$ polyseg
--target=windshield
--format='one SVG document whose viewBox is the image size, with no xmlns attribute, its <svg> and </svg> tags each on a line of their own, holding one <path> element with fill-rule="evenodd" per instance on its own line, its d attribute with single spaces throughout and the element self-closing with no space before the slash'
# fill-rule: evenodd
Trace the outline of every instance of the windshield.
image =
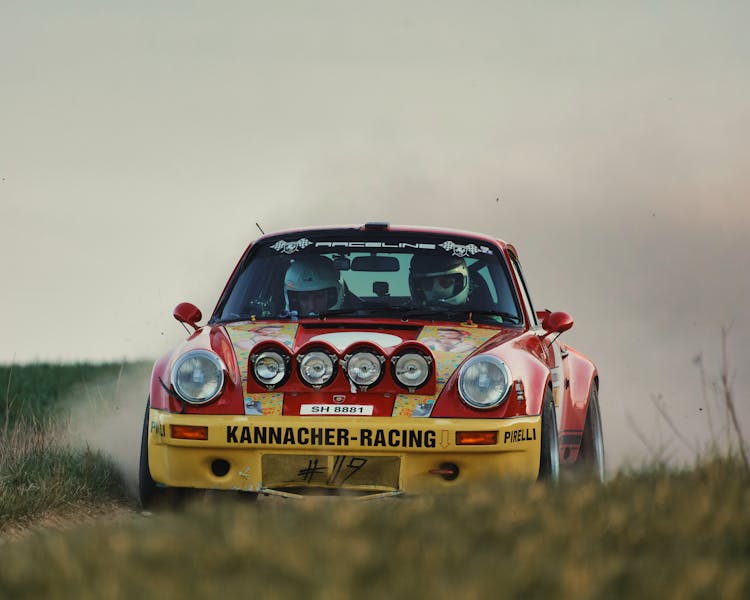
<svg viewBox="0 0 750 600">
<path fill-rule="evenodd" d="M 357 231 L 353 232 L 319 232 L 273 238 L 253 247 L 228 286 L 212 320 L 218 322 L 335 316 L 398 318 L 433 318 L 450 321 L 466 321 L 471 311 L 473 321 L 486 324 L 520 326 L 522 319 L 504 260 L 497 249 L 479 241 L 453 236 Z"/>
</svg>

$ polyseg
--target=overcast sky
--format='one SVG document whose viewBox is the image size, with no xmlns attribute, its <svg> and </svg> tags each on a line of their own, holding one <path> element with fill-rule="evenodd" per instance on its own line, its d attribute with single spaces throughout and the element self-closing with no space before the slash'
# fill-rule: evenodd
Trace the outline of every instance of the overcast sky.
<svg viewBox="0 0 750 600">
<path fill-rule="evenodd" d="M 750 438 L 750 241 L 750 47 L 748 2 L 186 2 L 4 2 L 0 6 L 0 304 L 5 324 L 0 339 L 0 362 L 153 359 L 181 338 L 183 330 L 170 315 L 177 302 L 190 299 L 209 315 L 235 262 L 260 225 L 266 230 L 378 220 L 463 228 L 497 236 L 517 245 L 536 305 L 571 312 L 577 324 L 562 338 L 598 362 L 608 451 L 615 462 L 644 456 L 663 445 L 669 455 L 691 455 L 656 411 L 654 398 L 661 396 L 676 425 L 689 440 L 725 442 L 723 415 L 702 397 L 700 372 L 692 360 L 702 352 L 709 386 L 719 373 L 721 328 L 729 326 L 730 367 L 745 429 Z"/>
</svg>

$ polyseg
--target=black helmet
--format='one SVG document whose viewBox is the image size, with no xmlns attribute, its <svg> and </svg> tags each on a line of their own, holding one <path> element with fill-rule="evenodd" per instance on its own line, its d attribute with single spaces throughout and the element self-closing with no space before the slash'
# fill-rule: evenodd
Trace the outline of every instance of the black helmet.
<svg viewBox="0 0 750 600">
<path fill-rule="evenodd" d="M 410 264 L 409 285 L 413 299 L 419 304 L 424 305 L 436 302 L 457 305 L 465 303 L 469 293 L 469 279 L 468 268 L 464 259 L 460 257 L 423 254 L 418 254 L 413 257 Z"/>
</svg>

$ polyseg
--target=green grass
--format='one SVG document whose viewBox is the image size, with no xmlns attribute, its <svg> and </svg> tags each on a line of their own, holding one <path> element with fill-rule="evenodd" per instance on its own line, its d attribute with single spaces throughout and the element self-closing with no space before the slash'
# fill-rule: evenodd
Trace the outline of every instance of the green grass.
<svg viewBox="0 0 750 600">
<path fill-rule="evenodd" d="M 102 505 L 110 505 L 114 502 L 123 503 L 127 501 L 127 493 L 122 475 L 111 460 L 100 452 L 72 445 L 65 440 L 59 426 L 37 420 L 17 420 L 12 430 L 0 433 L 0 532 L 5 529 L 30 523 L 43 516 L 68 513 L 95 511 Z"/>
<path fill-rule="evenodd" d="M 8 426 L 0 429 L 0 598 L 192 598 L 216 596 L 262 598 L 518 598 L 750 598 L 750 477 L 740 457 L 708 456 L 692 468 L 678 469 L 658 464 L 622 471 L 605 484 L 565 481 L 557 486 L 510 481 L 492 481 L 457 495 L 357 502 L 334 498 L 291 501 L 263 498 L 256 504 L 238 501 L 233 494 L 206 494 L 180 511 L 141 515 L 127 496 L 121 475 L 107 456 L 70 441 L 70 413 L 83 405 L 87 414 L 128 402 L 120 392 L 123 370 L 120 365 L 37 367 L 11 379 Z M 140 409 L 144 365 L 136 365 L 134 398 Z M 118 521 L 82 518 L 116 510 Z M 17 530 L 44 523 L 50 514 L 55 527 Z M 57 390 L 51 380 L 68 386 Z"/>
<path fill-rule="evenodd" d="M 62 365 L 40 364 L 0 367 L 0 387 L 6 399 L 0 403 L 0 532 L 17 529 L 49 516 L 97 512 L 99 507 L 129 502 L 123 476 L 109 457 L 78 443 L 74 438 L 70 424 L 72 411 L 84 406 L 89 413 L 96 413 L 102 405 L 111 406 L 118 402 L 119 385 L 124 373 L 143 368 L 141 364 Z"/>
<path fill-rule="evenodd" d="M 85 401 L 102 394 L 115 392 L 124 371 L 140 363 L 64 364 L 34 363 L 26 365 L 0 365 L 0 424 L 7 422 L 11 427 L 18 418 L 41 418 L 63 414 L 74 404 Z"/>
<path fill-rule="evenodd" d="M 262 499 L 254 504 L 208 498 L 189 506 L 184 513 L 169 513 L 61 532 L 44 532 L 0 548 L 0 594 L 10 597 L 145 598 L 247 597 L 254 598 L 488 598 L 492 597 L 631 598 L 750 598 L 750 482 L 740 461 L 715 459 L 683 472 L 656 468 L 641 474 L 620 475 L 605 486 L 590 482 L 555 487 L 517 482 L 491 482 L 462 495 L 365 502 L 317 498 L 300 502 Z"/>
</svg>

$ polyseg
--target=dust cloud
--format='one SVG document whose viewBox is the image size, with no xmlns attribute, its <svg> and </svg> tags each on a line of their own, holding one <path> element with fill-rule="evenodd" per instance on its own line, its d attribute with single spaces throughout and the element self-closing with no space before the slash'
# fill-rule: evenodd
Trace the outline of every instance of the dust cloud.
<svg viewBox="0 0 750 600">
<path fill-rule="evenodd" d="M 720 0 L 711 4 L 670 0 L 661 3 L 581 4 L 474 2 L 469 9 L 456 3 L 241 3 L 218 12 L 211 6 L 131 6 L 93 12 L 82 3 L 8 4 L 0 21 L 0 131 L 0 267 L 4 284 L 0 310 L 8 317 L 0 344 L 0 362 L 154 360 L 184 336 L 170 312 L 177 303 L 191 300 L 208 315 L 245 245 L 257 235 L 256 221 L 267 231 L 378 220 L 407 225 L 449 226 L 494 235 L 517 245 L 536 307 L 570 312 L 576 324 L 562 339 L 598 363 L 608 466 L 661 458 L 676 462 L 692 461 L 707 445 L 737 446 L 719 402 L 723 328 L 729 328 L 727 360 L 741 424 L 750 438 L 750 236 L 750 173 L 749 3 Z M 131 400 L 106 415 L 81 436 L 104 446 L 118 443 L 117 456 L 135 456 L 146 387 L 134 380 Z"/>
<path fill-rule="evenodd" d="M 66 401 L 72 408 L 67 434 L 69 442 L 77 446 L 87 446 L 92 449 L 101 451 L 117 465 L 124 478 L 130 493 L 135 497 L 137 493 L 139 457 L 143 422 L 149 387 L 151 366 L 145 363 L 124 364 L 118 377 L 95 380 L 77 386 Z"/>
</svg>

